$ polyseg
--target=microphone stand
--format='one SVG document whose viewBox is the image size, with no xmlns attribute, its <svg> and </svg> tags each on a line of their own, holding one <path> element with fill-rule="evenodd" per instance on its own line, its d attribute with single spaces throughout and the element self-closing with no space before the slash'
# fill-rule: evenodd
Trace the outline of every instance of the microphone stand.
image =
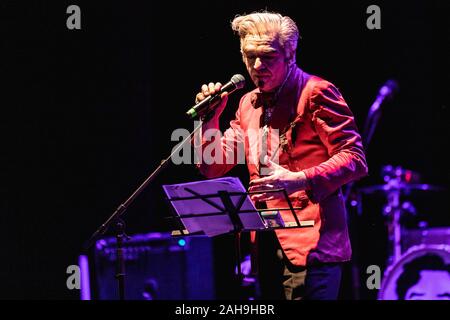
<svg viewBox="0 0 450 320">
<path fill-rule="evenodd" d="M 375 130 L 377 124 L 380 117 L 380 109 L 378 109 L 374 112 L 370 112 L 374 109 L 371 108 L 367 116 L 366 121 L 363 132 L 361 133 L 361 137 L 365 151 L 366 151 Z M 361 297 L 360 288 L 360 272 L 358 264 L 357 254 L 358 250 L 357 248 L 358 241 L 352 241 L 353 250 L 355 253 L 353 256 L 351 264 L 351 273 L 353 298 L 358 301 Z M 353 187 L 355 182 L 351 181 L 344 188 L 344 203 L 348 203 L 348 200 L 353 192 Z M 355 218 L 351 216 L 351 210 L 349 213 L 348 225 L 349 223 L 350 234 L 355 238 L 356 226 Z M 360 215 L 360 205 L 359 203 L 360 199 L 357 199 L 357 215 L 356 217 Z M 351 200 L 350 206 L 355 207 L 353 195 Z"/>
<path fill-rule="evenodd" d="M 191 140 L 194 134 L 202 127 L 204 118 L 202 120 L 186 138 L 174 148 L 173 152 L 166 158 L 162 160 L 160 164 L 130 196 L 124 203 L 120 204 L 114 212 L 94 233 L 87 242 L 85 246 L 86 251 L 91 247 L 99 237 L 105 234 L 112 224 L 116 225 L 116 240 L 117 269 L 116 278 L 118 282 L 119 294 L 119 300 L 125 300 L 125 264 L 123 244 L 125 240 L 129 239 L 125 232 L 125 223 L 121 218 L 127 209 L 142 192 L 157 176 L 168 164 L 173 155 L 177 153 L 182 148 L 186 142 Z"/>
</svg>

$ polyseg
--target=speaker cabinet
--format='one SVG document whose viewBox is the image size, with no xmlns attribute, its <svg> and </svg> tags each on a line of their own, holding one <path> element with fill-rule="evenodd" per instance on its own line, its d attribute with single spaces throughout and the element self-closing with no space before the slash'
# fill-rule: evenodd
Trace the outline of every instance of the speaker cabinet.
<svg viewBox="0 0 450 320">
<path fill-rule="evenodd" d="M 211 238 L 201 236 L 173 237 L 168 233 L 150 233 L 133 235 L 131 240 L 125 242 L 124 249 L 126 274 L 125 279 L 125 299 L 130 300 L 179 300 L 216 299 L 216 294 L 213 255 L 213 246 Z M 114 300 L 119 298 L 117 281 L 115 277 L 116 271 L 116 238 L 106 238 L 99 240 L 96 244 L 94 256 L 94 285 L 97 298 L 101 300 Z"/>
</svg>

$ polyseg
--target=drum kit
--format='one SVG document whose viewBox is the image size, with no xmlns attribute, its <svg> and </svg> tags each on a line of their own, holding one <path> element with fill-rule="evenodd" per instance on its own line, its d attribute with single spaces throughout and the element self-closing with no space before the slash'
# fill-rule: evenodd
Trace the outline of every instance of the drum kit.
<svg viewBox="0 0 450 320">
<path fill-rule="evenodd" d="M 422 221 L 414 228 L 407 228 L 404 222 L 408 216 L 413 216 L 417 214 L 417 210 L 411 202 L 406 200 L 406 196 L 421 193 L 440 192 L 447 189 L 433 185 L 420 183 L 420 175 L 410 170 L 406 170 L 399 166 L 388 165 L 383 167 L 382 174 L 385 184 L 366 187 L 357 189 L 360 193 L 369 195 L 382 194 L 387 200 L 383 208 L 383 215 L 386 220 L 388 240 L 387 268 L 384 274 L 378 296 L 379 300 L 438 299 L 450 299 L 450 226 L 428 228 L 426 221 Z"/>
</svg>

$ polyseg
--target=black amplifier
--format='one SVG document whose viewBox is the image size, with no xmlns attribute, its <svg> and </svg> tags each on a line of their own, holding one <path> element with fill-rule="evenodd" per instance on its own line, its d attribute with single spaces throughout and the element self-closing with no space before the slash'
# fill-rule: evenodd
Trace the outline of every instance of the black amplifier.
<svg viewBox="0 0 450 320">
<path fill-rule="evenodd" d="M 124 252 L 126 273 L 125 280 L 125 299 L 130 300 L 183 300 L 216 299 L 215 271 L 213 255 L 213 240 L 205 236 L 172 237 L 170 233 L 149 233 L 132 235 L 131 240 L 124 242 Z M 114 300 L 119 298 L 117 281 L 115 277 L 116 271 L 116 239 L 112 237 L 102 239 L 96 242 L 94 257 L 93 276 L 94 281 L 91 281 L 96 298 L 102 300 Z"/>
</svg>

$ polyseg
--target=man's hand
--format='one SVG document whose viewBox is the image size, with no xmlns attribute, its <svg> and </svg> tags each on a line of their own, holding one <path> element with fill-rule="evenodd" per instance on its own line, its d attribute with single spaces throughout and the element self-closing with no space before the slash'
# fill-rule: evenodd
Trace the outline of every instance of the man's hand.
<svg viewBox="0 0 450 320">
<path fill-rule="evenodd" d="M 209 96 L 214 94 L 220 91 L 222 84 L 218 82 L 215 84 L 211 82 L 208 85 L 204 84 L 202 85 L 201 90 L 196 96 L 195 100 L 195 104 L 200 102 Z M 221 100 L 217 103 L 219 103 L 214 109 L 214 113 L 212 117 L 216 119 L 217 120 L 223 111 L 227 103 L 228 97 L 228 92 L 223 92 L 221 95 Z"/>
<path fill-rule="evenodd" d="M 305 175 L 302 171 L 298 172 L 293 172 L 287 169 L 286 169 L 270 160 L 265 156 L 265 163 L 268 165 L 268 169 L 271 170 L 271 175 L 250 181 L 249 192 L 265 190 L 285 189 L 288 195 L 298 191 L 306 189 L 307 185 L 307 179 Z M 272 192 L 268 193 L 255 194 L 250 197 L 255 201 L 263 201 L 279 199 L 285 198 L 282 192 Z"/>
</svg>

